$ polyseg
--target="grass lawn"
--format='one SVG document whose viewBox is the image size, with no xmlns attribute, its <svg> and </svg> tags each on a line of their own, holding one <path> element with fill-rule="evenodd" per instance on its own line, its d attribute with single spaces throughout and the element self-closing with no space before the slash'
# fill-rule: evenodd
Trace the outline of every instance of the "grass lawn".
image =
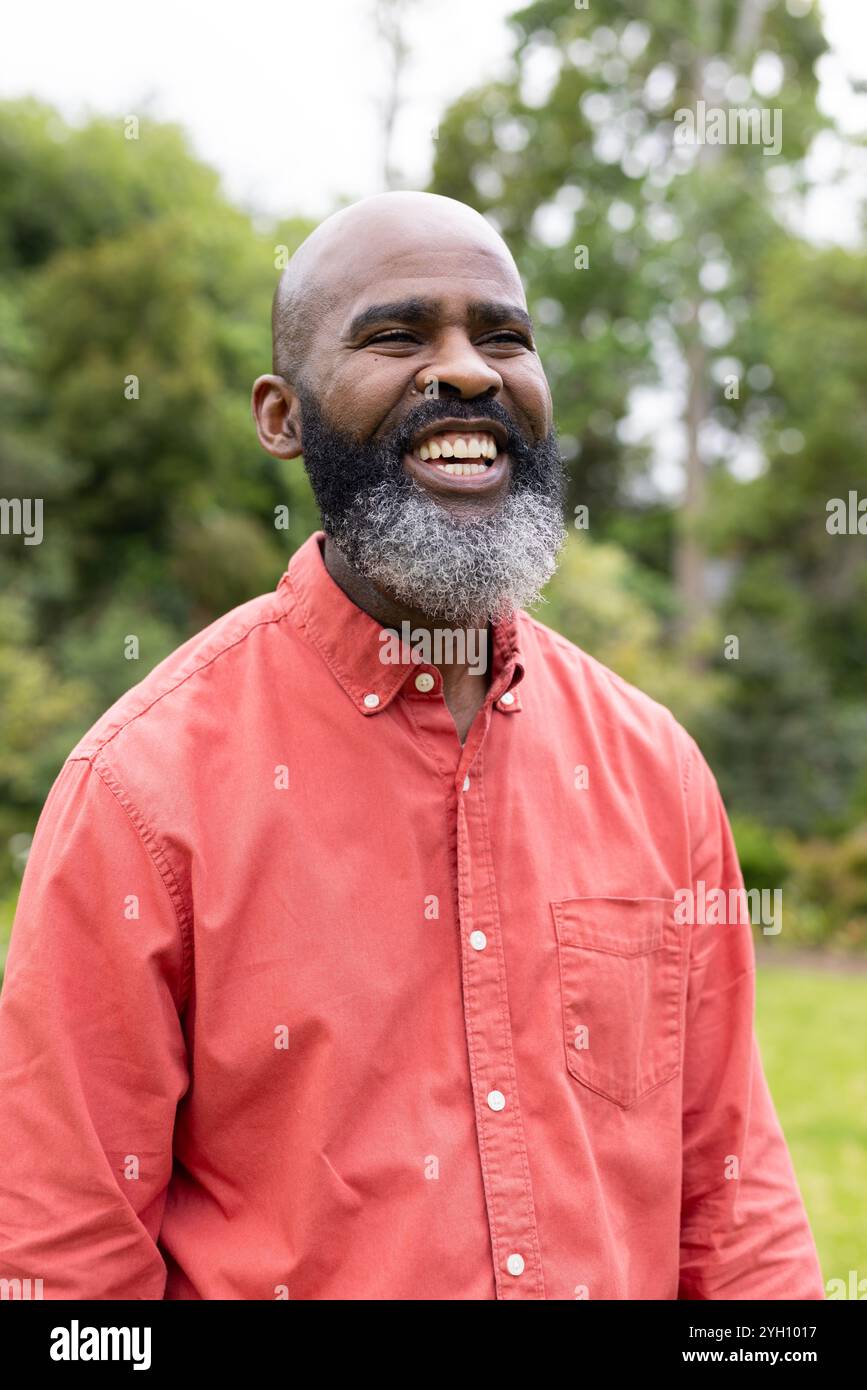
<svg viewBox="0 0 867 1390">
<path fill-rule="evenodd" d="M 848 1284 L 850 1270 L 858 1271 L 858 1278 L 867 1278 L 867 974 L 843 975 L 780 967 L 759 967 L 757 987 L 757 1031 L 768 1082 L 787 1139 L 819 1251 L 824 1279 L 841 1278 Z"/>
</svg>

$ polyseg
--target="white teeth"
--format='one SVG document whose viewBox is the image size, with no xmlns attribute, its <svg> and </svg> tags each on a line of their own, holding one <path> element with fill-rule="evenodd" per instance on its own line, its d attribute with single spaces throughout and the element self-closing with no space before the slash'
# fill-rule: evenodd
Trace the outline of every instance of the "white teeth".
<svg viewBox="0 0 867 1390">
<path fill-rule="evenodd" d="M 489 435 L 475 436 L 468 435 L 451 440 L 440 438 L 430 438 L 417 449 L 420 460 L 437 462 L 440 458 L 447 459 L 480 459 L 495 460 L 498 453 L 498 446 L 495 439 Z M 437 465 L 455 476 L 469 476 L 485 471 L 487 464 L 456 464 L 451 466 Z"/>
<path fill-rule="evenodd" d="M 458 476 L 473 476 L 486 472 L 486 466 L 482 464 L 468 463 L 452 463 L 450 464 L 438 464 L 438 467 L 443 471 L 451 475 Z"/>
</svg>

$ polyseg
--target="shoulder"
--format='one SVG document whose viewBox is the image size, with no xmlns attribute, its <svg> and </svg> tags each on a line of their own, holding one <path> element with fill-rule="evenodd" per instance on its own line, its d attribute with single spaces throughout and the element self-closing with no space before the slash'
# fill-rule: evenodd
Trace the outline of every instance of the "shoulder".
<svg viewBox="0 0 867 1390">
<path fill-rule="evenodd" d="M 178 730 L 195 713 L 200 722 L 206 709 L 231 719 L 233 694 L 239 689 L 250 663 L 266 666 L 275 645 L 285 644 L 286 614 L 285 590 L 281 587 L 237 606 L 179 646 L 104 712 L 79 740 L 66 760 L 99 759 L 116 744 L 129 745 L 146 730 L 149 742 Z"/>
<path fill-rule="evenodd" d="M 613 757 L 636 757 L 658 765 L 661 775 L 675 771 L 684 791 L 698 761 L 704 761 L 695 741 L 670 710 L 572 642 L 523 611 L 520 616 L 520 637 L 522 649 L 529 660 L 544 667 L 547 684 L 580 719 L 583 724 L 589 724 L 610 750 Z"/>
</svg>

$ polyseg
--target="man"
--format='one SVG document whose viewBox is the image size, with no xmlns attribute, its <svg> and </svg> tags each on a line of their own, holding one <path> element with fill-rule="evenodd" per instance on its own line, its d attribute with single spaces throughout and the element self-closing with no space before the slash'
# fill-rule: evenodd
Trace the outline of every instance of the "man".
<svg viewBox="0 0 867 1390">
<path fill-rule="evenodd" d="M 304 458 L 324 524 L 297 552 L 274 592 L 241 606 L 184 645 L 108 711 L 72 752 L 48 798 L 27 865 L 0 1014 L 0 1275 L 43 1279 L 46 1299 L 822 1299 L 816 1252 L 753 1037 L 754 957 L 749 923 L 683 923 L 675 905 L 683 892 L 743 888 L 717 786 L 694 743 L 665 710 L 523 612 L 551 575 L 562 540 L 562 483 L 549 396 L 516 268 L 501 239 L 473 209 L 434 195 L 398 193 L 374 197 L 332 216 L 298 250 L 274 297 L 274 372 L 254 383 L 253 408 L 263 448 L 280 458 Z"/>
</svg>

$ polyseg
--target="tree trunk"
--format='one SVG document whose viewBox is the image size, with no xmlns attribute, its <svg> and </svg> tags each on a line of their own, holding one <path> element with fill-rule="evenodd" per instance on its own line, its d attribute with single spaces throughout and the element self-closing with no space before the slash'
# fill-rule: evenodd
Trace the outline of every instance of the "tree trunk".
<svg viewBox="0 0 867 1390">
<path fill-rule="evenodd" d="M 687 395 L 684 420 L 686 437 L 685 486 L 676 539 L 674 570 L 680 617 L 679 629 L 682 639 L 688 639 L 707 613 L 706 574 L 706 554 L 701 531 L 707 496 L 706 471 L 699 449 L 700 430 L 708 411 L 707 352 L 701 338 L 698 319 L 700 292 L 697 285 L 684 346 L 687 375 Z M 697 7 L 697 54 L 694 71 L 694 101 L 708 97 L 705 73 L 707 63 L 720 46 L 718 0 L 701 0 Z M 741 0 L 734 23 L 729 51 L 738 65 L 755 51 L 759 40 L 764 10 L 763 0 Z M 721 146 L 702 144 L 699 148 L 696 163 L 698 168 L 706 170 L 720 159 Z M 702 212 L 699 208 L 692 233 L 697 241 L 702 229 Z"/>
</svg>

